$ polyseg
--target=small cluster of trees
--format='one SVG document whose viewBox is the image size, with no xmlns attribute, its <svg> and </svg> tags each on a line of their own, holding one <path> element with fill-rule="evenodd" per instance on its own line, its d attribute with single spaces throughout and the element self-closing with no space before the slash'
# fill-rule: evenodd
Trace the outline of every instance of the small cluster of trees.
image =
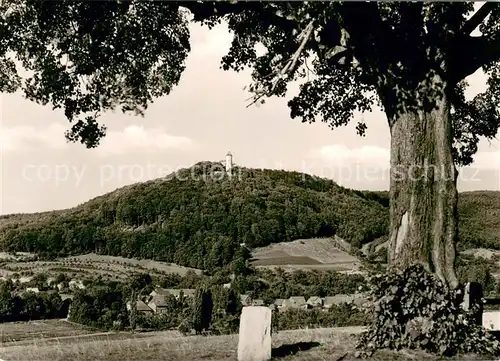
<svg viewBox="0 0 500 361">
<path fill-rule="evenodd" d="M 21 293 L 16 291 L 14 284 L 10 281 L 0 281 L 0 322 L 26 321 L 33 320 L 44 319 L 61 318 L 66 317 L 68 310 L 69 304 L 68 300 L 63 301 L 57 292 L 52 291 L 39 293 L 27 292 Z"/>
<path fill-rule="evenodd" d="M 112 285 L 96 285 L 85 290 L 78 290 L 75 294 L 71 306 L 69 316 L 69 320 L 76 323 L 101 329 L 122 329 L 128 325 L 128 315 L 122 287 L 119 283 Z"/>
</svg>

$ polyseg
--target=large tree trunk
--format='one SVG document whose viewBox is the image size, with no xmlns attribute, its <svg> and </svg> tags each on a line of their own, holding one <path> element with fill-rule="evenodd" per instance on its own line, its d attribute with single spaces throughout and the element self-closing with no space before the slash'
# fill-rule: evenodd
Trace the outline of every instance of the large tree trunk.
<svg viewBox="0 0 500 361">
<path fill-rule="evenodd" d="M 449 102 L 443 94 L 442 99 L 437 99 L 435 108 L 431 110 L 423 107 L 415 107 L 397 112 L 390 121 L 391 139 L 390 218 L 389 267 L 404 268 L 415 263 L 420 263 L 429 271 L 435 273 L 446 285 L 455 288 L 458 284 L 454 267 L 457 235 L 457 195 L 456 182 L 458 173 L 452 158 L 452 133 Z"/>
</svg>

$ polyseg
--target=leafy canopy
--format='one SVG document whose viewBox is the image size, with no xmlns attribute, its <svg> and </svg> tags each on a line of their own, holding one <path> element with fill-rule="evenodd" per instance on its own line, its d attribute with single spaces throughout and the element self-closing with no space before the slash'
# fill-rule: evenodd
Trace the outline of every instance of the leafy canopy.
<svg viewBox="0 0 500 361">
<path fill-rule="evenodd" d="M 454 128 L 456 161 L 460 164 L 470 164 L 480 136 L 494 138 L 500 125 L 497 103 L 500 86 L 499 68 L 500 48 L 500 6 L 493 2 L 484 4 L 475 14 L 473 2 L 365 2 L 256 2 L 236 1 L 226 2 L 126 1 L 78 1 L 4 0 L 0 6 L 0 92 L 12 92 L 21 89 L 29 100 L 63 109 L 72 126 L 66 137 L 94 148 L 105 134 L 105 128 L 97 122 L 98 116 L 107 110 L 119 108 L 123 111 L 141 114 L 155 98 L 168 94 L 179 81 L 190 49 L 188 24 L 193 21 L 212 27 L 225 20 L 234 35 L 230 50 L 222 60 L 222 67 L 227 70 L 252 69 L 254 101 L 262 102 L 264 96 L 285 96 L 289 81 L 301 81 L 300 91 L 289 103 L 292 118 L 299 117 L 304 122 L 324 121 L 333 127 L 347 124 L 356 110 L 367 111 L 376 103 L 386 111 L 390 125 L 399 113 L 429 108 L 438 97 L 445 94 L 450 104 Z M 465 78 L 482 67 L 488 77 L 488 89 L 467 102 L 464 95 Z M 361 136 L 365 132 L 366 124 L 360 122 L 356 127 Z M 256 50 L 256 44 L 262 44 L 266 50 L 261 56 Z M 470 35 L 479 26 L 482 36 Z"/>
</svg>

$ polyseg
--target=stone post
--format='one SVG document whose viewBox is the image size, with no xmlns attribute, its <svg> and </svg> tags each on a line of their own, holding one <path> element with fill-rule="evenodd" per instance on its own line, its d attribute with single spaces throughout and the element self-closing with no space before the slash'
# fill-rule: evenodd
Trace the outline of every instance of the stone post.
<svg viewBox="0 0 500 361">
<path fill-rule="evenodd" d="M 482 300 L 483 296 L 483 292 L 481 284 L 476 282 L 468 282 L 465 287 L 464 300 L 462 306 L 465 311 L 470 312 L 475 306 L 474 316 L 477 324 L 482 325 L 483 304 Z"/>
<path fill-rule="evenodd" d="M 246 306 L 248 307 L 243 307 L 240 322 L 238 352 L 238 361 L 269 361 L 271 358 L 271 318 L 272 312 L 270 308 L 262 306 Z"/>
</svg>

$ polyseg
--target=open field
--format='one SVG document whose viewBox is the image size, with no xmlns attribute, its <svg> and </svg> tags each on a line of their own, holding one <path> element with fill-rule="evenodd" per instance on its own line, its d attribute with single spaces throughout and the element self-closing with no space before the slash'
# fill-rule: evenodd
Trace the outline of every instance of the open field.
<svg viewBox="0 0 500 361">
<path fill-rule="evenodd" d="M 134 273 L 148 273 L 152 275 L 157 275 L 163 273 L 176 273 L 184 276 L 190 269 L 198 274 L 202 271 L 164 262 L 148 260 L 129 259 L 127 258 L 91 254 L 62 258 L 51 261 L 33 261 L 29 255 L 19 255 L 13 256 L 3 253 L 0 256 L 2 260 L 0 264 L 0 277 L 8 277 L 17 274 L 24 276 L 25 281 L 29 281 L 29 276 L 39 273 L 45 273 L 50 276 L 54 276 L 60 273 L 65 273 L 68 277 L 75 278 L 93 278 L 99 274 L 105 279 L 122 279 L 127 278 Z"/>
<path fill-rule="evenodd" d="M 76 261 L 106 264 L 119 264 L 123 267 L 135 267 L 148 270 L 158 271 L 166 273 L 177 273 L 184 276 L 189 270 L 191 270 L 200 275 L 201 271 L 196 269 L 180 266 L 171 263 L 149 260 L 143 260 L 103 255 L 88 254 L 86 255 L 82 255 L 64 258 L 67 261 Z"/>
<path fill-rule="evenodd" d="M 253 251 L 252 255 L 254 259 L 252 263 L 256 266 L 263 267 L 280 267 L 286 269 L 312 269 L 335 270 L 342 272 L 353 273 L 360 271 L 361 263 L 357 258 L 349 254 L 346 248 L 349 247 L 339 237 L 333 238 L 319 238 L 298 240 L 273 244 L 266 247 L 258 248 Z"/>
<path fill-rule="evenodd" d="M 196 336 L 184 337 L 174 332 L 156 332 L 145 334 L 118 334 L 121 338 L 110 335 L 99 335 L 88 337 L 75 337 L 65 342 L 52 342 L 48 340 L 34 340 L 28 343 L 4 345 L 0 350 L 0 359 L 7 361 L 40 361 L 52 360 L 57 361 L 68 360 L 81 361 L 85 360 L 100 361 L 123 360 L 131 361 L 150 360 L 176 361 L 180 360 L 199 361 L 236 361 L 238 335 L 220 336 Z M 283 331 L 273 334 L 273 359 L 300 361 L 335 361 L 339 360 L 350 361 L 359 360 L 354 356 L 356 335 L 363 330 L 359 326 L 333 329 L 309 329 L 289 331 Z M 437 361 L 439 358 L 420 352 L 411 352 L 407 351 L 391 352 L 377 352 L 370 360 L 377 361 L 418 361 L 424 359 L 428 361 Z M 468 356 L 456 359 L 480 360 L 480 357 Z"/>
<path fill-rule="evenodd" d="M 69 337 L 93 334 L 100 331 L 95 331 L 89 328 L 71 323 L 64 320 L 54 319 L 50 320 L 39 320 L 27 322 L 12 322 L 0 324 L 0 331 L 1 341 L 3 346 L 10 343 L 25 341 L 41 340 L 45 339 L 63 337 Z"/>
</svg>

